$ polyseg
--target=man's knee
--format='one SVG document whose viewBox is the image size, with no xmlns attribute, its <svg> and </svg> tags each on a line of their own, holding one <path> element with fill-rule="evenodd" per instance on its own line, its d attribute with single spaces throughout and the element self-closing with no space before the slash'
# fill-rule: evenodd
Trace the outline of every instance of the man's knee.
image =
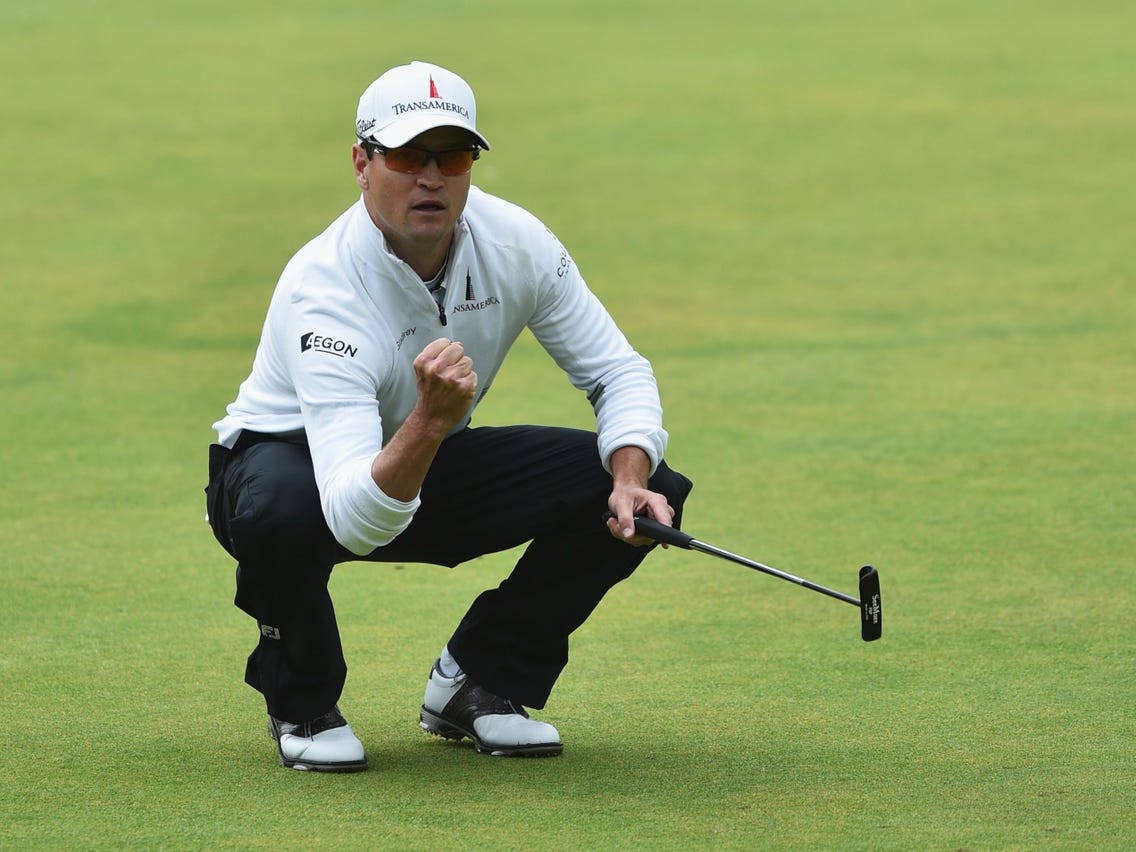
<svg viewBox="0 0 1136 852">
<path fill-rule="evenodd" d="M 684 503 L 693 486 L 691 481 L 682 474 L 670 468 L 664 460 L 660 462 L 655 472 L 651 477 L 648 484 L 649 489 L 665 496 L 669 504 L 676 511 L 676 519 L 680 519 Z"/>
<path fill-rule="evenodd" d="M 332 538 L 323 514 L 309 456 L 303 446 L 266 442 L 249 448 L 235 471 L 236 475 L 231 485 L 234 491 L 233 512 L 229 527 L 237 557 L 241 561 L 268 557 L 274 560 L 310 559 L 327 548 Z"/>
</svg>

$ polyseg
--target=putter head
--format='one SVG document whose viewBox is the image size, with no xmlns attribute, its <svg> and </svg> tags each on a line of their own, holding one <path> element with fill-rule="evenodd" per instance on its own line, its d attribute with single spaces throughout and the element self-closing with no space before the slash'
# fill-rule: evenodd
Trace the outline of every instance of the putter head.
<svg viewBox="0 0 1136 852">
<path fill-rule="evenodd" d="M 859 574 L 859 586 L 862 623 L 862 640 L 867 641 L 873 641 L 879 639 L 882 634 L 882 616 L 880 586 L 879 576 L 875 568 L 869 565 L 861 567 Z"/>
</svg>

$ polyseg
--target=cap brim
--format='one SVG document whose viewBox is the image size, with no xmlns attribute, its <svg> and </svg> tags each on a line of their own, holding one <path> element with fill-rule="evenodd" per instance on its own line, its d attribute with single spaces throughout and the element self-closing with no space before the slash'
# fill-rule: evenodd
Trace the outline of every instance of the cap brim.
<svg viewBox="0 0 1136 852">
<path fill-rule="evenodd" d="M 439 127 L 451 126 L 460 128 L 472 134 L 483 149 L 490 150 L 490 144 L 473 126 L 456 115 L 433 112 L 426 112 L 400 118 L 380 130 L 367 135 L 382 146 L 390 148 L 402 146 L 421 133 Z"/>
</svg>

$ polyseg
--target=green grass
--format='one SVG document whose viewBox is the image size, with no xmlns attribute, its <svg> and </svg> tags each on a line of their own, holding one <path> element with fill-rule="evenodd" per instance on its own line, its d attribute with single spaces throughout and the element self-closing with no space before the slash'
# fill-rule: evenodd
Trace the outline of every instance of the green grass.
<svg viewBox="0 0 1136 852">
<path fill-rule="evenodd" d="M 1136 844 L 1135 598 L 1136 268 L 1131 251 L 1134 9 L 1125 3 L 803 2 L 472 4 L 59 3 L 0 6 L 0 313 L 5 319 L 0 515 L 5 743 L 0 785 L 0 846 L 476 847 L 1121 848 Z M 567 741 L 559 760 L 499 761 L 423 736 L 415 724 L 426 668 L 472 597 L 509 571 L 508 553 L 448 570 L 424 566 L 342 565 L 332 579 L 350 671 L 343 707 L 368 747 L 373 769 L 359 776 L 300 775 L 276 768 L 259 698 L 239 681 L 256 627 L 231 605 L 232 566 L 201 521 L 208 430 L 247 373 L 270 291 L 285 260 L 355 198 L 347 158 L 357 93 L 388 65 L 428 58 L 459 70 L 479 92 L 479 124 L 494 144 L 474 180 L 539 214 L 567 244 L 586 277 L 660 375 L 673 465 L 695 479 L 687 528 L 720 545 L 852 592 L 861 562 L 879 566 L 885 599 L 885 639 L 861 644 L 853 608 L 693 553 L 656 553 L 574 636 L 573 657 L 545 713 Z M 477 421 L 590 424 L 590 408 L 526 335 L 498 378 Z"/>
</svg>

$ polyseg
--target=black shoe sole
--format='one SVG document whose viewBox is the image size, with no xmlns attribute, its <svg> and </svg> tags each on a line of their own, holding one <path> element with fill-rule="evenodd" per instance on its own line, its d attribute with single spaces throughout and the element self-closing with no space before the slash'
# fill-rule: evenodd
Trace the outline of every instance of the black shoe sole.
<svg viewBox="0 0 1136 852">
<path fill-rule="evenodd" d="M 430 734 L 453 740 L 471 739 L 478 753 L 504 757 L 550 757 L 560 755 L 564 749 L 562 743 L 527 744 L 519 746 L 499 746 L 486 744 L 475 733 L 441 717 L 423 706 L 420 712 L 420 727 Z"/>
<path fill-rule="evenodd" d="M 363 771 L 369 767 L 365 758 L 362 762 L 352 763 L 346 763 L 324 764 L 301 760 L 294 760 L 286 758 L 280 753 L 280 764 L 287 768 L 303 771 L 314 771 L 330 773 L 347 773 Z"/>
</svg>

